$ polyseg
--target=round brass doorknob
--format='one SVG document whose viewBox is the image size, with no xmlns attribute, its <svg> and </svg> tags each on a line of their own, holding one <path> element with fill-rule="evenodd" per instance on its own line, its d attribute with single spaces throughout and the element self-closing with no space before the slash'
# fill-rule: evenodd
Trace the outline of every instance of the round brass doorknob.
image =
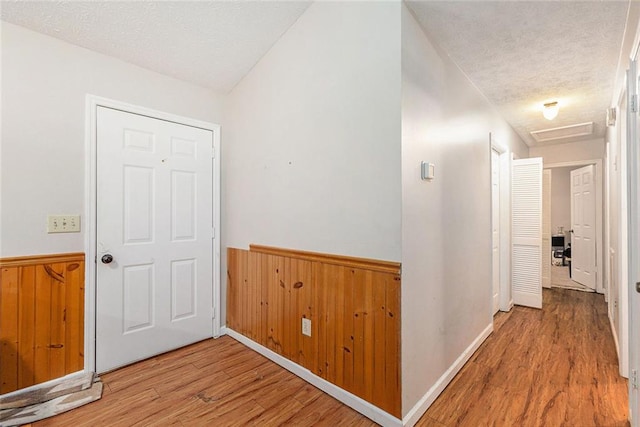
<svg viewBox="0 0 640 427">
<path fill-rule="evenodd" d="M 101 259 L 102 263 L 107 264 L 111 263 L 113 260 L 113 256 L 110 254 L 106 254 L 101 257 Z"/>
</svg>

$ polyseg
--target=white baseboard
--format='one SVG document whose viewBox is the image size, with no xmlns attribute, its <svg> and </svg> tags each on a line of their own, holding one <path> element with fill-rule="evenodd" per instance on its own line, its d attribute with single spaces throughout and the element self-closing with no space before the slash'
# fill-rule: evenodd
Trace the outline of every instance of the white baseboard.
<svg viewBox="0 0 640 427">
<path fill-rule="evenodd" d="M 403 426 L 412 427 L 427 410 L 445 388 L 490 334 L 493 330 L 493 324 L 491 322 L 447 370 L 406 415 L 403 419 Z"/>
<path fill-rule="evenodd" d="M 353 394 L 346 391 L 314 374 L 307 369 L 289 360 L 229 328 L 223 327 L 220 332 L 222 335 L 226 334 L 281 366 L 311 384 L 318 388 L 382 426 L 389 427 L 402 427 L 402 421 L 397 418 Z"/>
<path fill-rule="evenodd" d="M 608 316 L 612 334 L 613 336 L 616 351 L 618 363 L 620 364 L 620 354 L 619 343 L 617 334 L 611 313 L 608 312 Z"/>
<path fill-rule="evenodd" d="M 500 308 L 500 311 L 505 312 L 510 312 L 514 305 L 513 300 L 512 298 L 508 303 L 506 308 L 504 309 Z"/>
<path fill-rule="evenodd" d="M 218 338 L 223 336 L 227 334 L 227 329 L 226 324 L 225 326 L 221 326 L 219 330 L 219 335 L 213 338 Z"/>
</svg>

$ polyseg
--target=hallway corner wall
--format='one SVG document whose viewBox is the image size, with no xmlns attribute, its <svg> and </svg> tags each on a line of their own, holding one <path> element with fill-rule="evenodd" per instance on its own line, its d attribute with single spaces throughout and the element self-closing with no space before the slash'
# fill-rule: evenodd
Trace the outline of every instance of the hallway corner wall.
<svg viewBox="0 0 640 427">
<path fill-rule="evenodd" d="M 402 8 L 402 317 L 402 343 L 403 413 L 405 424 L 412 425 L 432 402 L 491 331 L 492 319 L 490 144 L 489 134 L 509 152 L 520 158 L 529 157 L 529 149 L 513 130 L 466 77 L 428 37 L 405 4 Z M 435 163 L 435 178 L 431 181 L 420 180 L 421 161 Z"/>
</svg>

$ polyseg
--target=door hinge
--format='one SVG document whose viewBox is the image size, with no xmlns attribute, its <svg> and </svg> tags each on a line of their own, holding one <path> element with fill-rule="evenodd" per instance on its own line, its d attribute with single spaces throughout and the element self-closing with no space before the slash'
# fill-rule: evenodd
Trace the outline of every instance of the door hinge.
<svg viewBox="0 0 640 427">
<path fill-rule="evenodd" d="M 216 237 L 216 230 L 214 226 L 212 229 L 212 238 L 215 239 Z"/>
<path fill-rule="evenodd" d="M 638 96 L 637 94 L 633 94 L 630 99 L 630 108 L 632 112 L 638 112 Z"/>
<path fill-rule="evenodd" d="M 212 319 L 215 319 L 216 317 L 216 310 L 214 306 L 212 311 L 213 313 Z"/>
<path fill-rule="evenodd" d="M 639 388 L 638 379 L 638 373 L 635 369 L 631 371 L 631 377 L 630 379 L 632 388 L 636 390 Z"/>
</svg>

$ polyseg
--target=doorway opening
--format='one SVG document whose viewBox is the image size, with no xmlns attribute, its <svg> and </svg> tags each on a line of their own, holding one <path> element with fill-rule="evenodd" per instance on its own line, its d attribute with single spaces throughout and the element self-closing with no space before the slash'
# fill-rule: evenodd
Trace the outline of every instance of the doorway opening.
<svg viewBox="0 0 640 427">
<path fill-rule="evenodd" d="M 545 253 L 550 254 L 544 262 L 551 261 L 550 270 L 550 287 L 557 287 L 589 292 L 604 293 L 603 270 L 604 261 L 602 247 L 603 238 L 602 159 L 562 163 L 546 164 L 544 169 L 550 172 L 550 184 L 543 189 L 550 192 L 545 195 L 549 203 L 549 234 L 545 240 Z"/>
</svg>

